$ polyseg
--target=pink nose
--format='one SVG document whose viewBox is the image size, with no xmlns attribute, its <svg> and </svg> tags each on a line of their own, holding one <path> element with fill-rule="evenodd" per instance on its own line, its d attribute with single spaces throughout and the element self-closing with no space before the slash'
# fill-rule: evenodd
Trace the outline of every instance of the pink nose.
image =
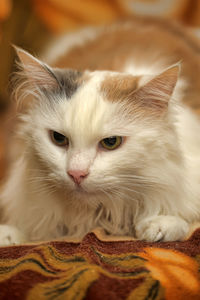
<svg viewBox="0 0 200 300">
<path fill-rule="evenodd" d="M 83 179 L 87 177 L 88 173 L 88 171 L 86 170 L 70 170 L 67 172 L 70 177 L 75 183 L 79 185 L 83 180 Z"/>
</svg>

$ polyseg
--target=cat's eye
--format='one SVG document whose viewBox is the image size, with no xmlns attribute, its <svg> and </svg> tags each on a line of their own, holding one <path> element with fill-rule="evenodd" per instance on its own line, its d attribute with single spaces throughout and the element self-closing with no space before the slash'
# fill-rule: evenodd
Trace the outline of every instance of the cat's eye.
<svg viewBox="0 0 200 300">
<path fill-rule="evenodd" d="M 113 136 L 106 138 L 100 141 L 100 143 L 101 147 L 102 147 L 107 150 L 114 150 L 120 146 L 122 142 L 122 137 L 118 136 Z"/>
<path fill-rule="evenodd" d="M 67 137 L 55 131 L 50 131 L 51 138 L 55 145 L 56 144 L 58 146 L 67 146 L 69 145 L 69 141 Z"/>
</svg>

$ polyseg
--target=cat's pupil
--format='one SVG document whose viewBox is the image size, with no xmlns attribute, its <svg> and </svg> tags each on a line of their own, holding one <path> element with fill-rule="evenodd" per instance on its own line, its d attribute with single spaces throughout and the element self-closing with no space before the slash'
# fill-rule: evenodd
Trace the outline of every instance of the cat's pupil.
<svg viewBox="0 0 200 300">
<path fill-rule="evenodd" d="M 106 138 L 104 139 L 104 143 L 108 146 L 114 146 L 116 144 L 117 138 L 113 136 L 113 137 Z"/>
<path fill-rule="evenodd" d="M 105 148 L 103 149 L 112 150 L 117 149 L 121 144 L 123 140 L 122 137 L 118 136 L 112 136 L 107 138 L 106 138 L 101 141 L 100 142 L 101 147 Z"/>
<path fill-rule="evenodd" d="M 55 140 L 59 143 L 63 143 L 65 140 L 67 138 L 63 135 L 59 133 L 54 131 L 53 134 Z"/>
<path fill-rule="evenodd" d="M 69 145 L 69 141 L 67 137 L 55 131 L 50 131 L 50 135 L 53 142 L 55 144 L 58 146 L 67 146 Z"/>
</svg>

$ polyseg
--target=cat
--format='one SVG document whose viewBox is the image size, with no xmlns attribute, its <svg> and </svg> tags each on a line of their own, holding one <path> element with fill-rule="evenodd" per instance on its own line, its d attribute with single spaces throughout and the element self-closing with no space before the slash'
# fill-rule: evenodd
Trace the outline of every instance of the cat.
<svg viewBox="0 0 200 300">
<path fill-rule="evenodd" d="M 55 239 L 65 236 L 81 238 L 87 233 L 97 227 L 101 227 L 108 233 L 114 235 L 125 235 L 152 242 L 182 240 L 188 233 L 190 224 L 200 219 L 200 135 L 200 126 L 199 117 L 193 111 L 198 109 L 200 98 L 200 44 L 188 31 L 178 25 L 157 19 L 135 18 L 104 27 L 87 29 L 59 38 L 51 45 L 41 61 L 22 49 L 16 48 L 20 66 L 16 78 L 13 96 L 16 100 L 17 119 L 14 133 L 11 139 L 12 160 L 6 181 L 2 188 L 0 196 L 3 215 L 0 231 L 0 245 L 18 244 L 29 241 L 37 241 Z"/>
</svg>

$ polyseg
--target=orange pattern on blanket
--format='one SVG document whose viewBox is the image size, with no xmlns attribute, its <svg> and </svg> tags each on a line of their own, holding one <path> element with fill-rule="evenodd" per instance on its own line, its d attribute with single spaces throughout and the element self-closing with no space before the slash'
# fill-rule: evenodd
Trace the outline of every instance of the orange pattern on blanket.
<svg viewBox="0 0 200 300">
<path fill-rule="evenodd" d="M 99 250 L 97 245 L 95 236 L 93 236 L 89 244 L 83 241 L 81 245 L 65 244 L 64 248 L 60 246 L 60 242 L 49 245 L 48 244 L 35 247 L 27 253 L 16 259 L 0 259 L 0 299 L 15 299 L 19 300 L 27 299 L 31 300 L 36 299 L 46 300 L 57 299 L 78 299 L 76 300 L 90 299 L 101 300 L 99 299 L 120 300 L 126 299 L 133 300 L 141 300 L 140 295 L 144 295 L 144 299 L 149 297 L 152 290 L 156 293 L 158 300 L 163 299 L 164 294 L 162 286 L 151 276 L 144 266 L 145 260 L 136 253 L 107 254 Z M 27 246 L 21 246 L 22 251 Z M 74 247 L 78 250 L 74 253 Z M 11 284 L 13 282 L 12 287 L 8 288 Z"/>
<path fill-rule="evenodd" d="M 151 300 L 195 300 L 199 299 L 200 291 L 200 284 L 198 270 L 200 266 L 200 229 L 197 229 L 190 239 L 181 242 L 151 243 L 140 241 L 128 240 L 120 241 L 118 240 L 102 241 L 102 236 L 98 232 L 99 237 L 93 233 L 88 234 L 79 242 L 59 241 L 54 241 L 37 244 L 6 247 L 0 247 L 0 300 L 10 299 L 21 300 L 29 299 L 30 300 L 40 299 L 47 300 L 55 299 L 98 300 Z"/>
<path fill-rule="evenodd" d="M 166 292 L 165 296 L 167 300 L 176 299 L 176 300 L 189 299 L 196 300 L 200 299 L 200 279 L 198 271 L 198 265 L 195 260 L 184 254 L 174 250 L 170 250 L 158 248 L 146 248 L 144 252 L 139 255 L 148 260 L 145 265 L 149 271 L 150 270 L 153 277 L 161 282 L 162 286 L 166 288 Z"/>
</svg>

